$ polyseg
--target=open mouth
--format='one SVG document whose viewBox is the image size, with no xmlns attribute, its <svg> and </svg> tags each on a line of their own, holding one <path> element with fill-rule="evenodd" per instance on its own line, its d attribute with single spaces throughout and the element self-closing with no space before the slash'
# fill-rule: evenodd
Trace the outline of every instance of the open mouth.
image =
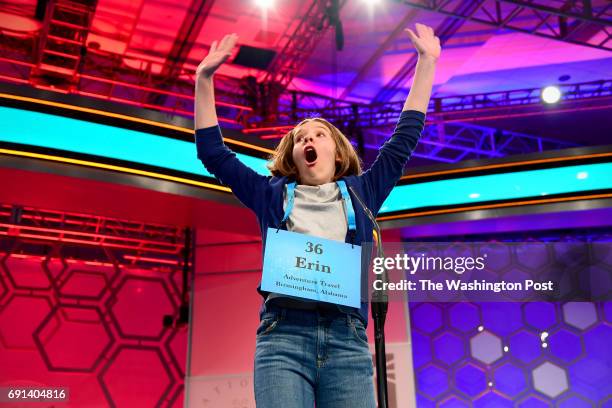
<svg viewBox="0 0 612 408">
<path fill-rule="evenodd" d="M 307 164 L 312 164 L 316 161 L 317 157 L 317 153 L 313 146 L 307 146 L 304 150 L 304 154 Z"/>
</svg>

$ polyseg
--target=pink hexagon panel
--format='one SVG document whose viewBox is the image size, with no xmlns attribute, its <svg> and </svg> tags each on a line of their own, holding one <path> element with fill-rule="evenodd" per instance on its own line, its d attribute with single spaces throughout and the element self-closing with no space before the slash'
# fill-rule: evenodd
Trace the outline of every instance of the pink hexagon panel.
<svg viewBox="0 0 612 408">
<path fill-rule="evenodd" d="M 176 280 L 182 271 L 173 268 L 155 269 L 129 268 L 116 263 L 119 258 L 106 251 L 107 257 L 101 262 L 84 262 L 65 258 L 59 245 L 49 249 L 50 256 L 30 256 L 22 254 L 0 254 L 0 384 L 16 383 L 43 386 L 53 384 L 71 388 L 70 406 L 182 406 L 187 347 L 187 329 L 166 328 L 162 323 L 163 315 L 176 314 L 181 301 Z"/>
</svg>

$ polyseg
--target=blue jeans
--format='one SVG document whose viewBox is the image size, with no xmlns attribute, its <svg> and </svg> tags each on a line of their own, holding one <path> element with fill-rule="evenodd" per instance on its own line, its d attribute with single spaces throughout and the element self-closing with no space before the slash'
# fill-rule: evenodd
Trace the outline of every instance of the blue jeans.
<svg viewBox="0 0 612 408">
<path fill-rule="evenodd" d="M 320 311 L 300 310 L 268 305 L 261 316 L 260 324 L 257 330 L 254 372 L 254 383 L 256 404 L 258 408 L 313 408 L 316 402 L 316 408 L 375 408 L 372 359 L 368 346 L 367 335 L 362 321 L 355 316 L 337 311 Z"/>
</svg>

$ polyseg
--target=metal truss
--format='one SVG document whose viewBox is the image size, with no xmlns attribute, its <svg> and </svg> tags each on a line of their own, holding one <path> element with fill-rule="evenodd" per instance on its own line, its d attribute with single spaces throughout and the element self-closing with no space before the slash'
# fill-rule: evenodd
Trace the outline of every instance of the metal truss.
<svg viewBox="0 0 612 408">
<path fill-rule="evenodd" d="M 4 243 L 14 238 L 42 245 L 40 255 L 49 255 L 45 251 L 45 246 L 60 242 L 67 248 L 86 245 L 93 250 L 78 253 L 80 259 L 91 261 L 98 261 L 101 253 L 107 254 L 100 257 L 108 259 L 108 250 L 112 250 L 113 257 L 121 264 L 127 265 L 166 266 L 179 264 L 185 243 L 184 231 L 180 227 L 145 223 L 79 213 L 61 212 L 7 204 L 0 204 L 0 237 Z"/>
<path fill-rule="evenodd" d="M 283 91 L 300 71 L 307 59 L 311 54 L 321 38 L 327 31 L 330 26 L 330 19 L 328 15 L 328 0 L 314 0 L 308 9 L 304 14 L 295 31 L 290 35 L 286 37 L 286 43 L 283 49 L 272 62 L 263 80 L 263 83 L 274 83 L 279 85 L 278 90 Z M 346 4 L 346 0 L 340 0 L 338 6 L 340 10 Z"/>
<path fill-rule="evenodd" d="M 161 63 L 157 60 L 117 54 L 90 47 L 78 49 L 81 58 L 78 70 L 73 72 L 62 71 L 62 75 L 40 75 L 38 70 L 37 55 L 32 52 L 38 40 L 37 35 L 23 36 L 16 36 L 0 32 L 0 80 L 14 83 L 30 85 L 38 88 L 62 93 L 80 95 L 160 111 L 170 115 L 193 117 L 194 89 L 194 73 L 184 68 L 176 75 L 178 79 L 169 84 L 167 78 L 157 73 L 164 70 L 165 64 L 176 70 L 176 65 L 171 60 Z M 217 103 L 220 119 L 226 126 L 241 128 L 247 117 L 251 117 L 253 109 L 241 89 L 241 82 L 237 79 L 217 75 L 215 78 Z M 77 49 L 65 49 L 64 53 L 72 50 L 76 53 Z"/>
<path fill-rule="evenodd" d="M 428 159 L 437 162 L 455 163 L 463 160 L 502 157 L 517 154 L 531 153 L 579 146 L 573 143 L 546 138 L 463 123 L 437 123 L 424 129 L 422 136 L 412 156 Z M 367 130 L 369 143 L 364 144 L 366 148 L 376 150 L 389 138 L 393 131 L 392 127 Z"/>
<path fill-rule="evenodd" d="M 159 88 L 165 90 L 171 90 L 172 86 L 183 73 L 183 67 L 193 46 L 197 40 L 199 34 L 204 24 L 208 17 L 214 1 L 206 0 L 193 0 L 190 4 L 185 17 L 181 24 L 176 37 L 166 59 L 159 76 L 166 79 L 166 83 L 159 84 Z M 157 105 L 165 105 L 168 95 L 152 94 L 149 97 L 150 102 Z"/>
<path fill-rule="evenodd" d="M 80 69 L 83 59 L 86 42 L 95 10 L 95 2 L 86 0 L 51 0 L 47 4 L 42 31 L 38 38 L 39 44 L 34 68 L 29 79 L 34 83 L 45 87 L 50 83 L 57 83 L 60 78 L 66 86 L 72 86 L 75 76 Z"/>
<path fill-rule="evenodd" d="M 185 41 L 177 42 L 174 57 L 164 61 L 111 53 L 83 43 L 82 33 L 90 20 L 91 9 L 85 1 L 57 0 L 49 4 L 42 37 L 37 34 L 27 36 L 0 32 L 0 80 L 32 85 L 39 88 L 97 98 L 188 117 L 193 115 L 194 73 L 183 63 L 190 38 L 197 30 L 186 30 Z M 428 133 L 437 132 L 434 136 L 424 137 L 415 155 L 435 160 L 452 162 L 469 158 L 492 157 L 566 147 L 569 143 L 489 129 L 463 123 L 454 123 L 543 114 L 552 109 L 556 112 L 608 108 L 612 101 L 612 79 L 578 84 L 559 85 L 563 96 L 560 102 L 552 106 L 540 102 L 540 89 L 536 88 L 467 95 L 433 98 L 428 111 Z M 379 149 L 382 134 L 389 136 L 389 127 L 395 124 L 404 104 L 399 102 L 382 102 L 367 104 L 350 103 L 305 92 L 285 91 L 274 104 L 274 115 L 267 117 L 260 111 L 262 101 L 254 99 L 243 79 L 215 76 L 218 117 L 225 127 L 232 127 L 261 138 L 278 138 L 305 117 L 324 116 L 360 143 L 361 151 L 366 148 Z M 303 51 L 314 46 L 321 32 L 312 32 L 312 15 L 321 15 L 325 1 L 315 1 L 294 36 L 276 60 L 264 83 L 285 86 L 299 70 L 299 66 L 310 51 Z M 578 31 L 571 19 L 580 20 L 583 34 L 588 27 L 601 26 L 602 20 L 608 17 L 610 7 L 583 2 L 584 13 L 577 17 L 573 5 L 556 14 L 538 2 L 496 1 L 497 17 L 505 17 L 500 26 L 511 28 L 513 21 L 527 9 L 537 16 L 547 12 L 570 25 L 568 36 L 576 40 Z M 488 13 L 491 2 L 484 0 L 478 3 L 436 2 L 419 3 L 421 8 L 432 7 L 441 12 L 454 5 L 454 12 L 464 16 L 459 22 L 450 19 L 440 27 L 446 39 L 452 35 L 462 22 Z M 410 76 L 414 64 L 409 63 L 379 94 L 383 100 Z M 517 10 L 509 16 L 509 4 Z M 176 80 L 169 81 L 167 75 L 170 71 Z M 548 25 L 547 17 L 538 29 Z M 327 27 L 323 15 L 321 27 Z M 608 21 L 602 29 L 607 33 Z M 47 59 L 48 54 L 59 59 Z"/>
<path fill-rule="evenodd" d="M 418 59 L 418 54 L 414 53 L 402 66 L 389 82 L 382 87 L 373 99 L 374 102 L 386 102 L 391 101 L 397 92 L 407 81 L 414 73 Z M 461 20 L 453 18 L 447 18 L 434 30 L 440 39 L 442 46 L 462 27 L 466 20 Z M 460 3 L 457 10 L 468 14 L 474 12 L 478 6 L 477 2 L 470 1 Z"/>
<path fill-rule="evenodd" d="M 173 79 L 182 74 L 182 67 L 185 63 L 192 48 L 195 43 L 204 24 L 208 17 L 214 1 L 206 0 L 192 0 L 187 11 L 185 19 L 182 22 L 175 40 L 166 58 L 167 62 L 163 67 L 160 76 Z"/>
<path fill-rule="evenodd" d="M 360 131 L 370 129 L 364 136 L 362 147 L 378 150 L 381 134 L 390 135 L 384 128 L 395 125 L 404 103 L 352 104 L 306 92 L 286 92 L 280 99 L 277 119 L 272 123 L 266 123 L 251 107 L 252 102 L 243 96 L 242 84 L 239 80 L 223 77 L 216 77 L 217 108 L 220 120 L 227 127 L 232 127 L 265 139 L 281 137 L 301 119 L 313 116 L 322 116 L 331 121 L 357 141 Z M 159 82 L 165 80 L 154 75 L 156 61 L 117 55 L 88 48 L 80 72 L 75 74 L 76 81 L 71 81 L 72 86 L 66 92 L 158 110 L 173 115 L 193 116 L 193 78 L 175 82 L 170 90 L 160 89 Z M 612 80 L 560 85 L 563 99 L 553 107 L 540 102 L 540 88 L 533 88 L 489 93 L 433 98 L 428 111 L 428 120 L 437 126 L 427 126 L 427 132 L 434 128 L 451 126 L 450 122 L 460 121 L 465 122 L 543 114 L 552 109 L 557 112 L 596 109 L 612 105 Z M 454 125 L 462 128 L 463 132 L 449 132 L 460 136 L 448 138 L 424 137 L 414 156 L 440 161 L 453 162 L 470 158 L 493 157 L 515 153 L 531 152 L 571 146 L 563 142 L 506 132 L 501 135 L 510 140 L 488 139 L 481 134 L 494 134 L 493 130 L 462 123 Z M 0 71 L 4 73 L 0 78 L 13 82 L 30 84 L 31 72 L 36 66 L 29 53 L 24 52 L 23 42 L 32 43 L 32 39 L 7 38 L 1 44 Z M 151 102 L 151 95 L 162 95 L 166 99 L 163 106 Z M 297 98 L 312 108 L 298 110 Z M 47 89 L 62 91 L 62 86 L 50 84 Z M 467 133 L 473 134 L 479 128 L 481 136 L 465 137 Z"/>
<path fill-rule="evenodd" d="M 398 23 L 393 30 L 378 47 L 374 53 L 370 57 L 366 63 L 362 65 L 362 66 L 357 74 L 344 89 L 338 99 L 345 100 L 350 95 L 354 88 L 361 84 L 372 68 L 378 63 L 385 53 L 396 41 L 399 38 L 406 35 L 404 31 L 409 22 L 414 21 L 418 14 L 419 10 L 410 9 Z"/>
<path fill-rule="evenodd" d="M 194 79 L 192 69 L 183 63 L 193 40 L 201 27 L 202 13 L 207 14 L 212 3 L 200 0 L 192 4 L 192 8 L 201 12 L 189 13 L 189 17 L 181 27 L 179 37 L 166 60 L 112 53 L 84 44 L 94 10 L 95 2 L 84 0 L 54 0 L 48 3 L 43 31 L 27 35 L 0 32 L 0 79 L 21 84 L 29 84 L 41 89 L 87 96 L 160 111 L 171 115 L 192 116 Z M 273 62 L 264 82 L 274 84 L 275 99 L 299 71 L 330 23 L 327 17 L 329 2 L 325 0 L 314 0 L 292 35 L 288 36 L 284 49 Z M 249 85 L 243 80 L 215 75 L 217 104 L 220 120 L 226 126 L 241 128 L 251 122 L 260 122 L 270 118 L 260 117 L 258 110 L 260 104 L 247 90 Z M 347 0 L 339 1 L 340 9 Z"/>
<path fill-rule="evenodd" d="M 448 15 L 456 18 L 474 21 L 492 26 L 530 34 L 566 42 L 606 50 L 612 50 L 612 3 L 608 0 L 580 0 L 576 1 L 556 0 L 477 0 L 478 9 L 470 9 L 461 6 L 472 1 L 442 0 L 422 0 L 418 1 L 402 0 L 404 4 L 417 8 Z"/>
<path fill-rule="evenodd" d="M 56 11 L 47 12 L 47 36 L 64 35 L 52 45 L 48 40 L 42 45 L 38 34 L 25 35 L 0 32 L 0 79 L 54 91 L 87 96 L 160 111 L 172 115 L 192 117 L 194 77 L 189 67 L 180 67 L 170 58 L 164 61 L 111 53 L 92 46 L 86 47 L 78 39 L 91 11 L 83 0 L 81 6 L 68 10 L 62 8 L 66 4 L 73 4 L 67 0 L 57 0 L 48 6 Z M 315 115 L 325 116 L 340 126 L 364 129 L 383 126 L 396 120 L 402 108 L 402 103 L 354 104 L 305 92 L 292 91 L 281 94 L 275 114 L 268 117 L 262 116 L 261 103 L 246 91 L 245 81 L 217 75 L 215 79 L 218 114 L 222 125 L 270 137 L 304 117 Z M 539 103 L 539 88 L 433 99 L 427 117 L 439 121 L 473 121 L 502 117 L 541 114 L 548 108 Z M 610 80 L 585 84 L 561 85 L 563 100 L 553 109 L 600 109 L 610 103 Z M 52 50 L 74 57 L 56 61 L 52 71 L 41 72 L 41 56 L 44 50 Z M 182 42 L 176 46 L 176 58 L 183 59 L 187 45 Z M 602 6 L 592 6 L 593 19 L 606 15 Z M 53 27 L 71 23 L 67 31 L 55 32 Z M 426 3 L 443 10 L 450 2 Z M 446 33 L 450 37 L 458 25 L 448 25 Z M 172 72 L 177 80 L 169 81 L 162 73 Z M 320 11 L 322 2 L 314 2 L 312 7 Z M 473 6 L 455 9 L 475 11 Z M 564 12 L 571 16 L 572 8 Z M 310 106 L 306 110 L 297 106 Z"/>
<path fill-rule="evenodd" d="M 180 34 L 184 39 L 176 42 L 166 60 L 103 51 L 95 44 L 85 44 L 96 2 L 89 0 L 54 0 L 48 2 L 42 31 L 26 34 L 0 30 L 0 80 L 33 86 L 37 88 L 63 93 L 79 95 L 160 111 L 172 116 L 176 115 L 193 117 L 194 69 L 183 64 L 190 45 L 199 29 L 201 15 L 193 16 L 183 23 Z M 220 119 L 224 126 L 240 128 L 253 111 L 247 98 L 243 96 L 241 80 L 217 75 L 215 80 L 217 103 Z M 191 5 L 203 13 L 208 13 L 209 2 L 199 0 Z"/>
<path fill-rule="evenodd" d="M 432 99 L 432 118 L 437 121 L 478 121 L 505 118 L 539 115 L 552 111 L 557 112 L 571 112 L 606 109 L 612 107 L 612 79 L 572 84 L 556 84 L 562 94 L 559 102 L 552 104 L 544 104 L 541 99 L 541 88 L 530 88 L 478 94 L 452 96 Z"/>
<path fill-rule="evenodd" d="M 540 115 L 553 110 L 557 112 L 612 108 L 612 79 L 582 83 L 557 85 L 562 93 L 561 100 L 552 106 L 541 102 L 541 88 L 531 88 L 485 93 L 432 98 L 428 111 L 428 119 L 433 122 L 445 122 L 458 121 L 473 122 L 491 119 Z M 274 134 L 284 130 L 283 124 L 289 126 L 302 119 L 313 116 L 322 116 L 341 127 L 352 126 L 363 129 L 382 127 L 396 122 L 403 108 L 403 102 L 397 102 L 365 104 L 352 104 L 314 95 L 304 95 L 302 100 L 314 106 L 310 109 L 295 109 L 295 103 L 287 96 L 279 106 L 279 123 L 273 127 L 257 127 L 245 129 L 246 133 L 264 134 L 273 139 Z"/>
</svg>

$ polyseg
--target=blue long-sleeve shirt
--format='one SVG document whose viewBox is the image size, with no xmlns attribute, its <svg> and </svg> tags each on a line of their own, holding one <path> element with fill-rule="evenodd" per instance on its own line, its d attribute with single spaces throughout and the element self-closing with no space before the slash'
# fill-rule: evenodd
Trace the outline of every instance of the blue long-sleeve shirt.
<svg viewBox="0 0 612 408">
<path fill-rule="evenodd" d="M 293 181 L 287 177 L 265 176 L 258 173 L 241 162 L 236 156 L 223 142 L 220 126 L 215 126 L 195 130 L 195 137 L 198 157 L 209 172 L 217 177 L 221 182 L 230 187 L 237 198 L 256 214 L 261 232 L 263 245 L 262 252 L 265 248 L 266 236 L 268 227 L 278 228 L 283 217 L 283 197 L 286 183 Z M 403 174 L 403 169 L 415 148 L 424 127 L 425 114 L 415 110 L 408 110 L 401 113 L 392 137 L 383 144 L 375 161 L 370 168 L 358 176 L 349 176 L 343 177 L 348 186 L 352 187 L 375 216 L 399 179 Z M 354 238 L 348 231 L 344 242 L 359 244 L 372 241 L 373 225 L 355 198 L 351 196 L 356 218 L 356 230 Z M 359 309 L 340 305 L 341 310 L 358 315 L 367 327 L 368 320 L 367 283 L 367 276 L 364 272 L 362 276 L 362 301 Z M 257 289 L 265 300 L 269 292 L 262 291 L 260 284 Z M 265 305 L 263 301 L 260 313 L 264 310 Z"/>
</svg>

